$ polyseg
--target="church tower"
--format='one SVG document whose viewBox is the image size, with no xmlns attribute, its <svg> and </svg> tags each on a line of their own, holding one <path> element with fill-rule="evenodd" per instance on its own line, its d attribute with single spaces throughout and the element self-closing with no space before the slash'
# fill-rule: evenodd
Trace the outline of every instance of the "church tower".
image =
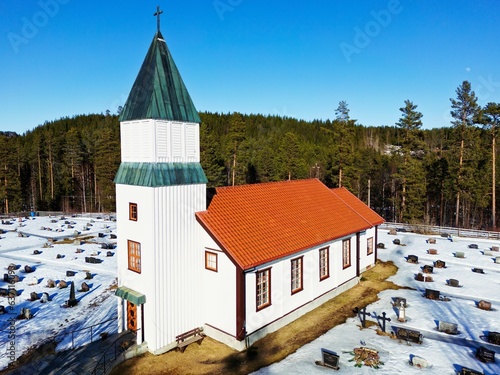
<svg viewBox="0 0 500 375">
<path fill-rule="evenodd" d="M 159 16 L 161 12 L 158 8 L 158 28 L 120 116 L 121 148 L 121 163 L 115 179 L 118 229 L 118 299 L 119 331 L 126 329 L 137 330 L 137 342 L 146 341 L 150 353 L 159 354 L 175 347 L 175 336 L 204 324 L 199 303 L 202 298 L 199 294 L 204 258 L 201 240 L 201 228 L 195 218 L 195 212 L 206 210 L 206 178 L 200 163 L 199 116 L 159 28 Z"/>
</svg>

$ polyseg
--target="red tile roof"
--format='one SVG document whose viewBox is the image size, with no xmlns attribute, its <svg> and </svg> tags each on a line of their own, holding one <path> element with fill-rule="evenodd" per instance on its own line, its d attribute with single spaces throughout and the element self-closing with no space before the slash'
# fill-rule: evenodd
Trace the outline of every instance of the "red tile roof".
<svg viewBox="0 0 500 375">
<path fill-rule="evenodd" d="M 196 213 L 197 219 L 215 241 L 243 270 L 272 261 L 301 251 L 369 228 L 384 221 L 356 197 L 343 188 L 332 190 L 316 179 L 256 184 L 217 188 L 217 193 L 206 211 Z"/>
</svg>

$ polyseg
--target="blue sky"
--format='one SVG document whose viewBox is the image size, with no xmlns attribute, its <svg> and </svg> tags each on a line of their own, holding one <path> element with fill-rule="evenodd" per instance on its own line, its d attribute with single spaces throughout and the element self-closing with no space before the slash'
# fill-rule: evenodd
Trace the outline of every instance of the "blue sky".
<svg viewBox="0 0 500 375">
<path fill-rule="evenodd" d="M 463 0 L 420 1 L 414 0 L 309 0 L 168 0 L 117 1 L 73 0 L 1 0 L 0 5 L 0 131 L 10 130 L 22 133 L 48 121 L 77 114 L 115 112 L 125 101 L 156 30 L 155 10 L 158 4 L 162 7 L 161 29 L 198 111 L 257 113 L 294 117 L 308 120 L 334 118 L 339 101 L 346 100 L 352 117 L 364 125 L 393 125 L 400 117 L 404 99 L 412 100 L 423 114 L 424 128 L 450 126 L 450 98 L 455 98 L 455 89 L 465 80 L 470 81 L 481 105 L 491 102 L 500 102 L 500 3 L 496 0 L 467 1 Z"/>
</svg>

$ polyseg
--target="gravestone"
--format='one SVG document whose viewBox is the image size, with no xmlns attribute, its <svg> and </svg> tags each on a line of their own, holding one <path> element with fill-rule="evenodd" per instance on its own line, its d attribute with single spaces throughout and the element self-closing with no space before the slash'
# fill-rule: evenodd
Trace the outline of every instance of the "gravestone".
<svg viewBox="0 0 500 375">
<path fill-rule="evenodd" d="M 56 257 L 56 259 L 61 259 L 65 256 L 61 254 L 57 254 Z"/>
<path fill-rule="evenodd" d="M 438 260 L 434 262 L 434 266 L 437 268 L 445 268 L 446 266 L 445 262 L 441 260 Z"/>
<path fill-rule="evenodd" d="M 498 332 L 489 332 L 488 337 L 488 342 L 496 345 L 500 345 L 500 333 Z"/>
<path fill-rule="evenodd" d="M 407 258 L 407 262 L 414 263 L 418 263 L 418 256 L 414 255 L 408 255 Z"/>
<path fill-rule="evenodd" d="M 476 244 L 470 244 L 469 243 L 468 248 L 474 249 L 478 249 L 478 245 Z"/>
<path fill-rule="evenodd" d="M 110 246 L 106 243 L 102 243 L 101 246 L 102 249 L 108 249 L 109 247 Z"/>
<path fill-rule="evenodd" d="M 398 327 L 397 329 L 396 336 L 398 339 L 402 340 L 416 343 L 421 344 L 423 339 L 423 335 L 418 331 Z"/>
<path fill-rule="evenodd" d="M 448 285 L 454 287 L 459 287 L 460 285 L 459 286 L 459 281 L 456 279 L 449 279 L 448 281 Z"/>
<path fill-rule="evenodd" d="M 427 274 L 419 273 L 418 273 L 415 278 L 415 280 L 425 282 L 432 282 L 433 280 L 433 278 Z"/>
<path fill-rule="evenodd" d="M 89 285 L 85 282 L 84 281 L 81 285 L 81 289 L 77 291 L 80 292 L 88 292 L 89 290 Z"/>
<path fill-rule="evenodd" d="M 113 252 L 109 251 L 107 251 L 106 255 L 107 257 L 111 257 L 115 254 Z"/>
<path fill-rule="evenodd" d="M 35 271 L 36 270 L 32 267 L 28 265 L 25 265 L 24 269 L 26 273 L 30 273 Z"/>
<path fill-rule="evenodd" d="M 49 288 L 53 288 L 57 285 L 55 285 L 55 281 L 51 279 L 48 279 L 47 282 L 47 286 L 45 286 Z"/>
<path fill-rule="evenodd" d="M 70 288 L 70 296 L 68 301 L 66 301 L 67 308 L 68 307 L 73 307 L 77 305 L 78 304 L 78 300 L 75 297 L 74 281 L 73 283 L 72 281 Z"/>
<path fill-rule="evenodd" d="M 399 245 L 401 244 L 400 239 L 394 239 L 393 242 L 394 243 L 392 244 Z"/>
<path fill-rule="evenodd" d="M 478 308 L 482 309 L 483 310 L 491 310 L 491 302 L 486 301 L 484 300 L 480 300 L 478 303 Z"/>
<path fill-rule="evenodd" d="M 30 295 L 30 299 L 31 301 L 35 301 L 39 299 L 39 297 L 37 293 L 35 292 L 31 292 Z"/>
<path fill-rule="evenodd" d="M 472 272 L 484 274 L 484 270 L 481 268 L 474 268 L 473 267 Z"/>
<path fill-rule="evenodd" d="M 86 276 L 85 279 L 88 280 L 92 279 L 93 277 L 91 273 L 90 272 L 86 272 Z"/>
<path fill-rule="evenodd" d="M 491 249 L 492 251 L 497 252 L 500 250 L 499 246 L 492 246 Z"/>
<path fill-rule="evenodd" d="M 32 318 L 34 316 L 31 314 L 31 310 L 28 308 L 21 308 L 21 311 L 19 317 L 18 315 L 18 319 L 26 319 L 28 320 Z"/>
<path fill-rule="evenodd" d="M 482 362 L 486 363 L 490 362 L 494 363 L 495 361 L 495 352 L 486 348 L 482 346 L 481 346 L 477 349 L 476 354 L 476 358 Z"/>
<path fill-rule="evenodd" d="M 465 258 L 464 252 L 456 252 L 455 255 L 456 258 Z"/>
<path fill-rule="evenodd" d="M 322 356 L 322 365 L 337 370 L 339 369 L 339 355 L 336 353 L 327 349 L 321 348 Z"/>
<path fill-rule="evenodd" d="M 402 301 L 401 304 L 398 308 L 398 321 L 401 322 L 406 322 L 405 311 L 404 303 Z"/>
<path fill-rule="evenodd" d="M 71 271 L 67 270 L 66 272 L 66 276 L 68 277 L 72 277 L 75 276 L 76 272 L 75 271 Z"/>
<path fill-rule="evenodd" d="M 13 271 L 17 270 L 18 267 L 16 267 L 18 266 L 12 263 L 10 263 L 7 268 L 8 271 Z"/>
<path fill-rule="evenodd" d="M 433 273 L 433 266 L 428 265 L 424 265 L 422 268 L 423 272 L 429 274 Z"/>
<path fill-rule="evenodd" d="M 418 368 L 425 368 L 429 367 L 429 365 L 428 361 L 421 357 L 417 356 L 413 356 L 411 359 L 410 364 Z"/>
<path fill-rule="evenodd" d="M 400 304 L 403 303 L 403 305 L 406 309 L 407 305 L 407 301 L 406 298 L 398 297 L 393 297 L 393 305 L 394 307 L 398 307 L 402 305 Z"/>
<path fill-rule="evenodd" d="M 110 234 L 110 239 L 116 239 L 117 238 L 116 234 Z"/>
<path fill-rule="evenodd" d="M 47 292 L 44 292 L 42 295 L 41 299 L 40 297 L 40 302 L 43 303 L 45 303 L 49 301 L 49 296 Z"/>
<path fill-rule="evenodd" d="M 495 262 L 496 264 L 500 264 L 500 257 L 496 257 Z"/>
<path fill-rule="evenodd" d="M 428 241 L 429 244 L 436 244 L 436 239 L 434 238 L 429 238 Z"/>
<path fill-rule="evenodd" d="M 33 255 L 37 255 L 41 254 L 41 251 L 37 250 L 34 250 L 33 253 Z"/>
<path fill-rule="evenodd" d="M 460 372 L 459 375 L 484 375 L 484 373 L 476 370 L 465 367 L 462 367 Z"/>
<path fill-rule="evenodd" d="M 20 281 L 20 277 L 17 275 L 8 275 L 8 281 L 11 285 L 12 284 L 16 283 Z"/>
<path fill-rule="evenodd" d="M 450 323 L 442 321 L 439 321 L 438 328 L 439 331 L 442 332 L 449 334 L 455 335 L 458 334 L 458 325 L 454 323 Z"/>
<path fill-rule="evenodd" d="M 3 280 L 3 281 L 8 283 L 9 281 L 9 275 L 8 273 L 4 273 Z"/>
<path fill-rule="evenodd" d="M 67 286 L 67 282 L 65 280 L 61 280 L 61 282 L 60 280 L 57 286 L 59 289 L 66 288 Z"/>
<path fill-rule="evenodd" d="M 493 252 L 491 251 L 485 251 L 487 250 L 483 251 L 483 255 L 486 256 L 493 256 Z"/>
<path fill-rule="evenodd" d="M 104 238 L 105 236 L 105 234 L 101 232 L 99 232 L 98 235 L 99 238 Z"/>
<path fill-rule="evenodd" d="M 75 252 L 76 253 L 83 253 L 83 249 L 79 248 L 77 248 Z"/>
<path fill-rule="evenodd" d="M 391 228 L 389 231 L 389 235 L 396 235 L 397 233 L 395 228 Z"/>
<path fill-rule="evenodd" d="M 39 284 L 38 283 L 38 279 L 35 275 L 28 284 L 29 285 L 31 286 Z"/>
<path fill-rule="evenodd" d="M 378 249 L 385 249 L 385 244 L 383 243 L 378 243 L 377 246 Z"/>
<path fill-rule="evenodd" d="M 428 249 L 428 254 L 432 255 L 436 255 L 438 254 L 438 250 L 436 249 Z"/>
<path fill-rule="evenodd" d="M 5 306 L 1 305 L 0 306 L 0 315 L 4 314 L 6 313 Z"/>
<path fill-rule="evenodd" d="M 9 288 L 8 291 L 8 296 L 9 298 L 13 298 L 17 297 L 18 294 L 16 289 L 12 288 Z"/>
<path fill-rule="evenodd" d="M 430 289 L 426 289 L 425 292 L 425 297 L 429 299 L 435 300 L 439 300 L 440 298 L 440 291 Z"/>
</svg>

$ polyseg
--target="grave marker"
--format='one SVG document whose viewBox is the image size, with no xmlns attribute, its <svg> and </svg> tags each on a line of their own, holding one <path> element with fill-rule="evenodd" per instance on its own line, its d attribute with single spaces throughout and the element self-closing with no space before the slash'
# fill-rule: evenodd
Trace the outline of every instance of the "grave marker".
<svg viewBox="0 0 500 375">
<path fill-rule="evenodd" d="M 422 268 L 423 272 L 429 274 L 433 273 L 433 266 L 428 265 L 424 265 Z"/>
<path fill-rule="evenodd" d="M 476 358 L 482 362 L 486 363 L 490 362 L 494 363 L 495 361 L 495 352 L 486 348 L 482 346 L 481 346 L 477 349 L 476 354 Z"/>
<path fill-rule="evenodd" d="M 466 367 L 462 367 L 462 368 L 459 375 L 484 375 L 483 372 L 480 372 L 476 370 L 471 369 Z"/>
<path fill-rule="evenodd" d="M 464 252 L 456 252 L 455 255 L 456 258 L 465 258 Z"/>
<path fill-rule="evenodd" d="M 383 332 L 386 332 L 386 321 L 389 321 L 390 323 L 391 319 L 390 318 L 386 318 L 386 313 L 384 312 L 383 311 L 382 316 L 377 316 L 377 319 L 382 320 L 382 322 L 381 327 Z M 401 303 L 403 303 L 402 301 Z"/>
<path fill-rule="evenodd" d="M 358 316 L 359 317 L 363 328 L 366 326 L 366 315 L 370 315 L 371 314 L 366 312 L 366 307 L 359 309 L 357 306 L 354 310 L 355 314 L 356 312 Z"/>
<path fill-rule="evenodd" d="M 458 334 L 458 325 L 454 323 L 450 323 L 442 321 L 439 321 L 438 328 L 439 331 L 442 332 L 449 334 L 455 335 Z"/>
<path fill-rule="evenodd" d="M 408 255 L 407 258 L 407 262 L 414 263 L 418 263 L 418 256 L 414 255 Z"/>
<path fill-rule="evenodd" d="M 485 251 L 487 250 L 483 251 L 483 255 L 486 256 L 493 256 L 493 252 L 491 251 Z"/>
<path fill-rule="evenodd" d="M 500 345 L 500 333 L 498 332 L 489 332 L 488 337 L 488 342 L 496 345 Z"/>
<path fill-rule="evenodd" d="M 430 289 L 426 289 L 425 292 L 425 297 L 429 299 L 435 300 L 439 300 L 440 298 L 440 291 Z"/>
<path fill-rule="evenodd" d="M 338 370 L 339 368 L 339 355 L 336 353 L 327 349 L 321 348 L 323 366 L 329 367 L 333 369 Z"/>
<path fill-rule="evenodd" d="M 393 297 L 393 306 L 396 307 L 401 306 L 401 303 L 403 303 L 405 308 L 407 307 L 407 302 L 406 298 L 398 297 Z"/>
<path fill-rule="evenodd" d="M 397 338 L 401 340 L 410 341 L 416 343 L 421 344 L 423 339 L 423 335 L 418 331 L 402 328 L 398 327 L 397 330 L 396 334 Z"/>
<path fill-rule="evenodd" d="M 444 268 L 446 267 L 445 262 L 441 260 L 438 260 L 434 262 L 434 266 L 437 268 Z"/>
<path fill-rule="evenodd" d="M 492 251 L 497 252 L 500 250 L 499 246 L 492 246 L 491 249 Z"/>
<path fill-rule="evenodd" d="M 478 245 L 473 243 L 474 244 L 470 244 L 469 243 L 468 248 L 474 249 L 478 249 Z"/>
<path fill-rule="evenodd" d="M 436 239 L 434 238 L 429 238 L 428 241 L 429 244 L 436 244 Z"/>
<path fill-rule="evenodd" d="M 480 300 L 478 303 L 478 308 L 482 309 L 483 310 L 491 310 L 491 302 L 486 301 L 484 300 Z"/>
<path fill-rule="evenodd" d="M 459 286 L 459 281 L 456 279 L 449 279 L 448 281 L 448 285 L 454 287 L 459 287 L 460 285 Z"/>
<path fill-rule="evenodd" d="M 400 239 L 394 239 L 393 242 L 394 243 L 392 244 L 399 245 L 401 244 Z"/>
<path fill-rule="evenodd" d="M 484 274 L 484 270 L 481 268 L 474 268 L 473 267 L 472 272 Z"/>
<path fill-rule="evenodd" d="M 500 264 L 500 257 L 496 257 L 495 262 L 496 264 Z"/>
<path fill-rule="evenodd" d="M 438 250 L 436 249 L 428 249 L 428 254 L 432 255 L 436 255 L 438 254 Z"/>
</svg>

